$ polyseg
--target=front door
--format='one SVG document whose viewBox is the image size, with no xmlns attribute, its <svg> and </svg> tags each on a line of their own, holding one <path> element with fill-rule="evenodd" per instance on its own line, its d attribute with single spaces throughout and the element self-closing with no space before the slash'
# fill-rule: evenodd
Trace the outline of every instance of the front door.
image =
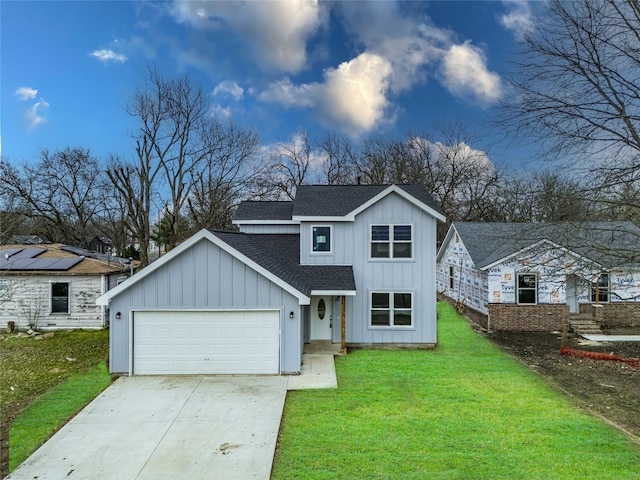
<svg viewBox="0 0 640 480">
<path fill-rule="evenodd" d="M 569 308 L 569 313 L 574 314 L 579 312 L 579 304 L 578 302 L 579 288 L 581 285 L 579 278 L 575 275 L 566 275 L 566 302 Z"/>
<path fill-rule="evenodd" d="M 317 297 L 312 297 L 310 306 L 311 312 L 310 340 L 331 340 L 332 336 L 331 332 L 333 319 L 332 298 L 331 296 L 319 296 Z"/>
</svg>

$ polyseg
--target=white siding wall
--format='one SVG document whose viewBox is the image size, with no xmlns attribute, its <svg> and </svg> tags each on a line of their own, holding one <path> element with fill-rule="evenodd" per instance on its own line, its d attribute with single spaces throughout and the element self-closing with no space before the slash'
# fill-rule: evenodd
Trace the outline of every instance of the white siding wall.
<svg viewBox="0 0 640 480">
<path fill-rule="evenodd" d="M 437 291 L 456 301 L 461 302 L 477 311 L 488 314 L 485 304 L 487 303 L 488 293 L 487 274 L 476 268 L 464 244 L 455 232 L 450 241 L 446 246 L 437 267 Z M 450 267 L 453 267 L 453 288 L 450 288 Z"/>
<path fill-rule="evenodd" d="M 622 270 L 616 270 L 611 272 L 610 276 L 611 288 L 612 292 L 616 294 L 611 296 L 611 301 L 629 301 L 640 302 L 640 272 L 634 272 L 630 270 L 626 271 Z"/>
<path fill-rule="evenodd" d="M 0 301 L 0 326 L 5 329 L 8 321 L 15 321 L 18 328 L 26 328 L 29 322 L 28 317 L 38 313 L 38 327 L 43 329 L 94 328 L 103 328 L 103 322 L 102 308 L 94 303 L 96 299 L 103 292 L 103 276 L 29 276 L 7 275 L 3 274 L 0 280 L 6 288 L 7 293 Z M 51 313 L 50 294 L 50 285 L 55 282 L 69 282 L 69 314 L 59 313 Z"/>
</svg>

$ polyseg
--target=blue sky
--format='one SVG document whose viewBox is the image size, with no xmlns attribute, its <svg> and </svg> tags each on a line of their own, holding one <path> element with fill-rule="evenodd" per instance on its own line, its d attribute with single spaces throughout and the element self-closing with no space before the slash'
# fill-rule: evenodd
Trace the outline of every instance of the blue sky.
<svg viewBox="0 0 640 480">
<path fill-rule="evenodd" d="M 165 75 L 187 73 L 209 93 L 211 113 L 257 130 L 264 145 L 290 141 L 301 128 L 313 135 L 325 129 L 357 138 L 369 135 L 399 136 L 408 131 L 431 132 L 435 123 L 461 122 L 477 135 L 469 147 L 484 151 L 497 163 L 520 163 L 529 161 L 523 148 L 508 144 L 494 145 L 498 133 L 486 129 L 487 117 L 508 91 L 505 80 L 519 31 L 530 27 L 530 18 L 540 3 L 504 1 L 368 2 L 256 1 L 246 2 L 172 1 L 168 2 L 126 1 L 5 1 L 0 2 L 1 60 L 1 154 L 13 161 L 33 161 L 43 147 L 52 150 L 81 145 L 103 159 L 114 153 L 129 158 L 133 153 L 130 134 L 137 126 L 123 109 L 136 87 L 142 83 L 145 66 L 154 65 Z"/>
</svg>

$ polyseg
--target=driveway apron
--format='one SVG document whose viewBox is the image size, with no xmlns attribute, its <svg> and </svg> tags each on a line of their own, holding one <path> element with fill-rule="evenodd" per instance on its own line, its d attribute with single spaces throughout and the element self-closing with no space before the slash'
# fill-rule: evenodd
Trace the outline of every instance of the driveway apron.
<svg viewBox="0 0 640 480">
<path fill-rule="evenodd" d="M 193 480 L 208 479 L 269 479 L 287 388 L 287 376 L 175 376 L 171 377 L 136 377 L 120 378 L 50 439 L 7 478 L 12 480 L 23 479 L 106 479 L 139 480 L 186 479 Z"/>
</svg>

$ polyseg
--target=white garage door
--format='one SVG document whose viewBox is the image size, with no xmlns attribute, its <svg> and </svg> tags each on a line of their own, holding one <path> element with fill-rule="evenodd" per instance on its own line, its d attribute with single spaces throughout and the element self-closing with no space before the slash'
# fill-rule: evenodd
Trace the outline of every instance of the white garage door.
<svg viewBox="0 0 640 480">
<path fill-rule="evenodd" d="M 155 374 L 279 374 L 279 311 L 195 311 L 191 312 L 169 311 L 135 312 L 133 319 L 133 375 Z"/>
</svg>

